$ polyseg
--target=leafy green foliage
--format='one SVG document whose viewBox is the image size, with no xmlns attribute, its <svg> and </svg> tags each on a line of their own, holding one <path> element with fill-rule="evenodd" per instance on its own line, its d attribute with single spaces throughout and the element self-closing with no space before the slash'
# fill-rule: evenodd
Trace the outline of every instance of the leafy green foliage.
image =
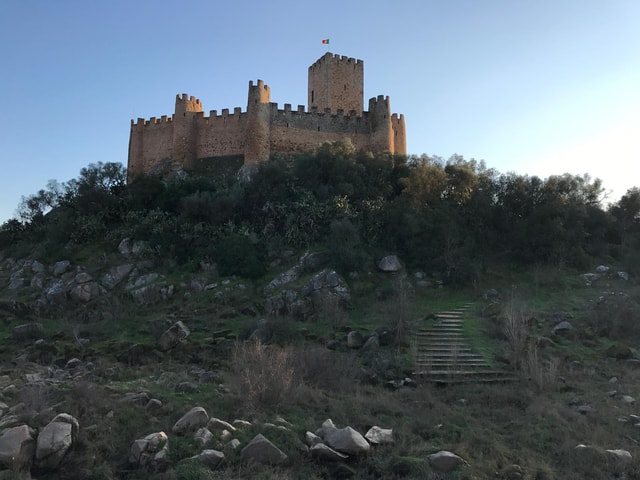
<svg viewBox="0 0 640 480">
<path fill-rule="evenodd" d="M 479 278 L 490 260 L 498 259 L 523 265 L 546 264 L 584 268 L 595 258 L 615 257 L 628 263 L 630 271 L 640 271 L 640 258 L 637 253 L 640 242 L 640 191 L 635 187 L 607 210 L 601 208 L 602 184 L 586 175 L 559 175 L 544 179 L 486 169 L 485 163 L 455 155 L 447 160 L 437 157 L 404 157 L 358 152 L 349 141 L 322 144 L 314 151 L 291 158 L 277 157 L 260 165 L 249 181 L 225 175 L 213 178 L 195 174 L 169 179 L 141 175 L 126 185 L 126 172 L 119 163 L 92 164 L 82 169 L 78 178 L 61 184 L 52 180 L 46 188 L 22 200 L 18 217 L 0 226 L 0 246 L 17 248 L 20 242 L 44 242 L 47 250 L 78 247 L 99 239 L 114 243 L 125 237 L 150 241 L 152 251 L 181 264 L 214 258 L 223 274 L 257 278 L 265 272 L 266 255 L 325 243 L 337 268 L 345 272 L 370 269 L 375 252 L 395 252 L 411 267 L 438 274 L 447 281 L 467 283 Z"/>
</svg>

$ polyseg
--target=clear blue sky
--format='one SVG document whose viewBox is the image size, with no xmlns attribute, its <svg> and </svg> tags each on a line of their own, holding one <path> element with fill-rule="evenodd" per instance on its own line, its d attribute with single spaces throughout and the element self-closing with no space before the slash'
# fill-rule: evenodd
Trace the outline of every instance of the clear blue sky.
<svg viewBox="0 0 640 480">
<path fill-rule="evenodd" d="M 0 47 L 2 51 L 0 129 L 2 172 L 0 176 L 0 222 L 12 217 L 22 195 L 34 193 L 53 178 L 63 182 L 77 176 L 81 168 L 95 161 L 126 163 L 130 120 L 173 113 L 175 94 L 185 92 L 202 99 L 205 110 L 245 107 L 249 80 L 263 79 L 271 88 L 272 102 L 307 105 L 307 67 L 328 50 L 320 40 L 330 38 L 329 51 L 365 61 L 365 101 L 378 94 L 390 95 L 392 110 L 406 115 L 408 153 L 483 159 L 498 171 L 545 176 L 567 172 L 602 177 L 614 200 L 640 180 L 640 0 L 331 0 L 316 1 L 112 0 L 2 0 L 0 7 Z"/>
</svg>

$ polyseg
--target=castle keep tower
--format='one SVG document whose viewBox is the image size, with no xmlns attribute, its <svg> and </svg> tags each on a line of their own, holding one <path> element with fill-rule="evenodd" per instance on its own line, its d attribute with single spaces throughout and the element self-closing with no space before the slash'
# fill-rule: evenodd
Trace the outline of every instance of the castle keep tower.
<svg viewBox="0 0 640 480">
<path fill-rule="evenodd" d="M 308 112 L 301 104 L 294 110 L 289 103 L 282 109 L 270 101 L 270 88 L 261 80 L 249 82 L 247 107 L 244 113 L 241 108 L 224 109 L 219 113 L 213 109 L 206 117 L 201 100 L 186 94 L 176 95 L 175 110 L 172 116 L 152 117 L 148 120 L 141 118 L 131 122 L 128 165 L 129 180 L 140 174 L 170 174 L 183 169 L 188 170 L 202 168 L 206 171 L 215 166 L 252 166 L 267 160 L 275 153 L 290 154 L 302 153 L 313 149 L 323 142 L 349 139 L 357 149 L 373 152 L 387 152 L 393 154 L 406 154 L 406 139 L 404 115 L 392 114 L 389 97 L 380 95 L 369 100 L 368 111 L 364 111 L 363 94 L 364 69 L 362 60 L 326 53 L 308 69 Z"/>
<path fill-rule="evenodd" d="M 321 112 L 328 108 L 334 114 L 340 109 L 346 112 L 354 111 L 358 114 L 363 111 L 363 96 L 364 68 L 363 61 L 327 53 L 308 68 L 308 107 L 311 112 L 315 108 Z"/>
</svg>

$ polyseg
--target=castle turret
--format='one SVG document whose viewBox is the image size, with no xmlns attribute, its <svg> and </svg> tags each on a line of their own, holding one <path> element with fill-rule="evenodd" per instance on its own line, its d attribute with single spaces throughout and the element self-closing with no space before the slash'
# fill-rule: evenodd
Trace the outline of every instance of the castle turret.
<svg viewBox="0 0 640 480">
<path fill-rule="evenodd" d="M 320 113 L 329 108 L 333 114 L 340 109 L 345 112 L 356 111 L 359 115 L 363 110 L 363 98 L 364 66 L 362 60 L 327 53 L 308 68 L 308 107 L 310 111 L 316 108 Z"/>
<path fill-rule="evenodd" d="M 394 153 L 394 148 L 393 133 L 391 125 L 390 103 L 389 98 L 381 95 L 376 98 L 369 99 L 369 117 L 371 132 L 371 151 Z"/>
<path fill-rule="evenodd" d="M 257 85 L 254 85 L 252 81 L 249 82 L 249 87 L 247 111 L 247 121 L 244 159 L 245 165 L 253 165 L 259 162 L 268 160 L 270 155 L 270 89 L 262 80 L 258 80 Z"/>
<path fill-rule="evenodd" d="M 196 120 L 198 113 L 203 112 L 202 104 L 199 99 L 185 93 L 176 96 L 175 111 L 173 118 L 173 139 L 172 160 L 185 168 L 191 168 L 197 156 L 197 124 Z"/>
</svg>

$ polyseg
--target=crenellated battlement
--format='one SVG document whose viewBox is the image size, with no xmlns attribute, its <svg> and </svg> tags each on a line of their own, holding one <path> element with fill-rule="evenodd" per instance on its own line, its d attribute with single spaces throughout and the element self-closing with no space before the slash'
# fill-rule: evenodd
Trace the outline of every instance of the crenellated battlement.
<svg viewBox="0 0 640 480">
<path fill-rule="evenodd" d="M 400 153 L 406 153 L 405 115 L 391 113 L 389 96 L 381 95 L 368 99 L 368 111 L 363 108 L 363 60 L 327 53 L 309 67 L 308 106 L 299 105 L 294 109 L 289 102 L 281 106 L 270 100 L 270 88 L 263 80 L 249 81 L 246 109 L 239 107 L 211 110 L 205 114 L 202 102 L 196 97 L 183 93 L 176 95 L 174 115 L 131 120 L 128 167 L 130 178 L 138 174 L 157 171 L 162 165 L 186 169 L 193 168 L 197 162 L 219 158 L 242 157 L 246 166 L 265 161 L 275 152 L 300 153 L 314 148 L 320 143 L 348 138 L 358 148 L 366 151 Z"/>
<path fill-rule="evenodd" d="M 321 68 L 328 62 L 333 62 L 336 64 L 357 66 L 363 67 L 364 63 L 362 60 L 351 57 L 343 56 L 327 52 L 327 53 L 315 62 L 309 68 L 309 70 L 315 70 Z"/>
</svg>

